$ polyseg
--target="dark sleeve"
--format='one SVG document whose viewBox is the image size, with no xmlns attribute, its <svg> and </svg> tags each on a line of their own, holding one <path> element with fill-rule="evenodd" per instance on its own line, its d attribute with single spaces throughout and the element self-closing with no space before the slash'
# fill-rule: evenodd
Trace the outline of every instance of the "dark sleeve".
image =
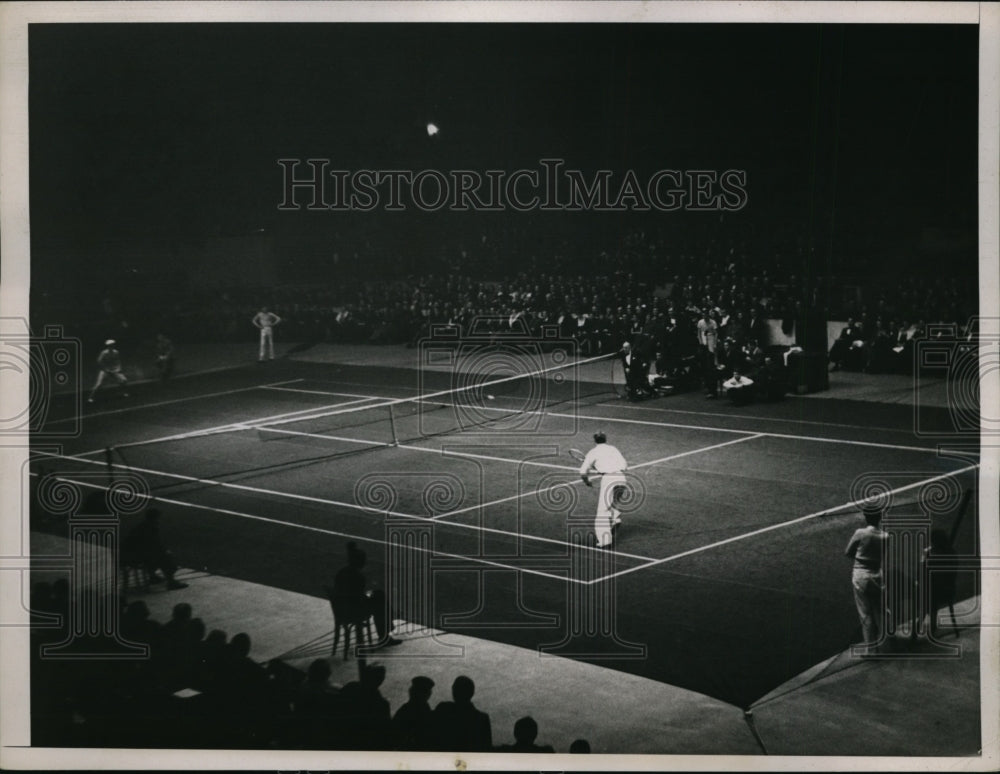
<svg viewBox="0 0 1000 774">
<path fill-rule="evenodd" d="M 481 713 L 482 750 L 487 751 L 491 750 L 492 746 L 492 734 L 490 716 L 486 713 Z"/>
</svg>

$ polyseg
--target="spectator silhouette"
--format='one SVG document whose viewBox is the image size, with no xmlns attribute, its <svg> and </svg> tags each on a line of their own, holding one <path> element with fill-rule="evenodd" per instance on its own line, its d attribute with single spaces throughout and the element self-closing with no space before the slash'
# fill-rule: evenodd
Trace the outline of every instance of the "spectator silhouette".
<svg viewBox="0 0 1000 774">
<path fill-rule="evenodd" d="M 261 698 L 263 687 L 267 680 L 266 671 L 249 657 L 251 649 L 251 640 L 248 634 L 240 633 L 233 636 L 226 649 L 222 662 L 222 668 L 219 675 L 219 686 L 232 701 L 253 700 Z"/>
<path fill-rule="evenodd" d="M 589 742 L 584 739 L 577 739 L 570 745 L 569 752 L 572 754 L 591 754 L 591 748 Z"/>
<path fill-rule="evenodd" d="M 293 701 L 296 726 L 293 737 L 301 747 L 309 749 L 322 749 L 333 744 L 333 736 L 337 730 L 337 719 L 340 712 L 339 691 L 330 683 L 331 667 L 325 659 L 317 659 L 310 664 L 305 682 L 299 687 Z"/>
<path fill-rule="evenodd" d="M 198 649 L 197 659 L 194 670 L 194 686 L 203 691 L 211 690 L 215 686 L 226 656 L 227 638 L 225 632 L 217 629 L 211 631 L 201 643 Z"/>
<path fill-rule="evenodd" d="M 176 649 L 180 647 L 187 636 L 188 629 L 191 623 L 193 610 L 189 603 L 178 603 L 173 607 L 171 619 L 163 627 L 163 639 L 165 647 Z"/>
<path fill-rule="evenodd" d="M 489 715 L 477 709 L 471 701 L 475 691 L 475 684 L 468 676 L 458 676 L 452 684 L 452 700 L 439 703 L 434 711 L 434 722 L 438 748 L 453 752 L 489 752 L 492 748 L 492 735 Z"/>
<path fill-rule="evenodd" d="M 371 749 L 387 749 L 391 743 L 389 736 L 391 729 L 391 715 L 389 702 L 382 696 L 379 689 L 385 679 L 386 671 L 382 665 L 369 665 L 363 663 L 359 664 L 359 680 L 348 683 L 341 691 L 342 706 L 341 725 L 345 732 L 345 737 L 348 741 L 348 749 L 366 750 Z"/>
<path fill-rule="evenodd" d="M 496 748 L 498 752 L 531 753 L 555 753 L 554 748 L 549 745 L 535 745 L 538 732 L 537 722 L 530 716 L 520 718 L 515 724 L 514 729 L 515 744 L 511 745 L 501 745 Z"/>
<path fill-rule="evenodd" d="M 402 705 L 393 717 L 393 729 L 397 750 L 424 751 L 434 749 L 433 727 L 433 713 L 429 703 L 434 683 L 429 677 L 417 676 L 412 679 L 409 691 L 409 701 Z"/>
<path fill-rule="evenodd" d="M 192 606 L 187 603 L 179 603 L 174 606 L 171 619 L 162 628 L 161 647 L 153 655 L 156 660 L 157 672 L 165 687 L 174 690 L 181 663 L 191 636 L 192 618 Z"/>
<path fill-rule="evenodd" d="M 176 651 L 176 659 L 174 663 L 174 684 L 178 687 L 191 687 L 194 682 L 202 645 L 205 635 L 206 627 L 202 618 L 192 618 Z"/>
<path fill-rule="evenodd" d="M 187 584 L 173 579 L 178 567 L 172 555 L 163 544 L 160 532 L 160 511 L 153 507 L 146 511 L 144 520 L 125 536 L 122 545 L 122 560 L 124 564 L 140 564 L 148 573 L 152 582 L 156 583 L 166 580 L 168 590 L 187 588 Z M 162 571 L 162 576 L 158 575 L 158 571 Z"/>
<path fill-rule="evenodd" d="M 146 603 L 141 600 L 135 600 L 128 605 L 122 619 L 122 634 L 124 638 L 132 642 L 142 643 L 154 648 L 159 644 L 163 631 L 163 627 L 150 617 L 150 612 Z"/>
</svg>

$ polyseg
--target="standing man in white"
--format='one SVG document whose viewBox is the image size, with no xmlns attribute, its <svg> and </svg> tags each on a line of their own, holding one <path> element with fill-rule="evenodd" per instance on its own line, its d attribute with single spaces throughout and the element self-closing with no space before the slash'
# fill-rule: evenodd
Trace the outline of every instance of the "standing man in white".
<svg viewBox="0 0 1000 774">
<path fill-rule="evenodd" d="M 602 475 L 600 490 L 595 521 L 595 532 L 599 549 L 612 546 L 612 530 L 621 523 L 621 512 L 616 506 L 626 487 L 626 480 L 624 473 L 628 466 L 624 457 L 616 447 L 607 443 L 604 432 L 598 432 L 593 436 L 595 445 L 584 457 L 579 472 L 584 483 L 588 486 L 592 486 L 589 476 L 592 471 Z"/>
<path fill-rule="evenodd" d="M 277 315 L 269 311 L 265 305 L 254 317 L 252 321 L 253 325 L 260 330 L 260 338 L 259 361 L 263 362 L 266 359 L 274 360 L 273 327 L 281 322 L 281 318 Z"/>
</svg>

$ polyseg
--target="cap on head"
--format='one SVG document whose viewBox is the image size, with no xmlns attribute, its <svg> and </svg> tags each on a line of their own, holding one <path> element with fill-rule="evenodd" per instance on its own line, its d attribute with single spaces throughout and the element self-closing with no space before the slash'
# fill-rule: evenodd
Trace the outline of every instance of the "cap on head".
<svg viewBox="0 0 1000 774">
<path fill-rule="evenodd" d="M 422 692 L 429 692 L 434 686 L 434 682 L 431 678 L 424 676 L 417 676 L 412 679 L 411 683 L 411 687 L 416 690 Z"/>
<path fill-rule="evenodd" d="M 113 339 L 109 339 L 105 341 L 105 346 L 114 346 L 117 342 Z"/>
<path fill-rule="evenodd" d="M 606 442 L 606 436 L 604 432 L 600 431 L 595 433 L 593 437 L 595 443 L 601 444 Z"/>
</svg>

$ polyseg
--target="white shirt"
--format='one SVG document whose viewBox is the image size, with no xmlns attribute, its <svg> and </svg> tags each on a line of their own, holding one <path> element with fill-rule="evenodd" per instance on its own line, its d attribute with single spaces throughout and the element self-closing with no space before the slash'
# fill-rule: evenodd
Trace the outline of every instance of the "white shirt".
<svg viewBox="0 0 1000 774">
<path fill-rule="evenodd" d="M 605 443 L 598 443 L 590 450 L 585 457 L 579 471 L 580 475 L 587 475 L 592 469 L 601 474 L 617 473 L 625 471 L 628 467 L 625 458 L 615 446 Z"/>
<path fill-rule="evenodd" d="M 741 375 L 739 376 L 735 376 L 724 382 L 723 385 L 726 389 L 736 389 L 736 388 L 752 386 L 754 381 L 745 376 Z"/>
<path fill-rule="evenodd" d="M 266 329 L 272 327 L 281 321 L 281 318 L 271 312 L 265 312 L 261 311 L 256 314 L 253 321 L 256 326 L 262 329 Z"/>
</svg>

